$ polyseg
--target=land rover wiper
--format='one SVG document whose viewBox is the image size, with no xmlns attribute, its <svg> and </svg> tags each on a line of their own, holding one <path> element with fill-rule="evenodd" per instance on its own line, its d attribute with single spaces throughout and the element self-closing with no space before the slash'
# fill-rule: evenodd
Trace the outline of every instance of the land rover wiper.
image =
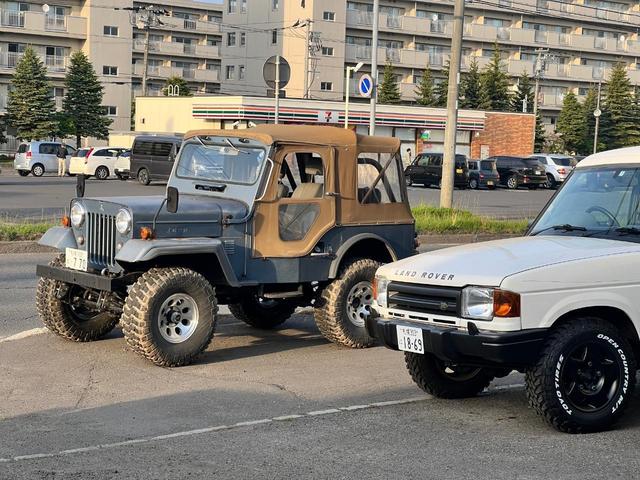
<svg viewBox="0 0 640 480">
<path fill-rule="evenodd" d="M 614 229 L 614 231 L 620 234 L 640 235 L 640 229 L 639 229 L 635 227 L 621 227 Z"/>
<path fill-rule="evenodd" d="M 582 226 L 577 226 L 569 224 L 558 224 L 560 225 L 555 225 L 548 227 L 545 228 L 535 233 L 534 235 L 537 235 L 543 232 L 550 230 L 560 230 L 568 232 L 577 231 L 587 231 L 587 228 L 586 228 Z"/>
</svg>

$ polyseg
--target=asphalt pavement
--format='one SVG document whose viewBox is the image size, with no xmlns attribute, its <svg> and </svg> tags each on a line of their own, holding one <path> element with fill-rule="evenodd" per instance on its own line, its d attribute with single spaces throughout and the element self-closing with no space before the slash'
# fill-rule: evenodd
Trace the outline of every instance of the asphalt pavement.
<svg viewBox="0 0 640 480">
<path fill-rule="evenodd" d="M 249 328 L 223 310 L 219 329 L 210 348 L 196 364 L 178 369 L 158 368 L 128 350 L 118 329 L 103 340 L 84 344 L 68 342 L 42 330 L 34 309 L 35 265 L 51 258 L 50 254 L 0 255 L 0 362 L 0 479 L 143 479 L 210 478 L 231 479 L 278 478 L 393 479 L 397 478 L 490 479 L 544 479 L 635 478 L 640 467 L 637 445 L 640 440 L 640 401 L 636 395 L 622 425 L 614 431 L 588 435 L 565 435 L 550 429 L 527 407 L 520 373 L 495 381 L 481 397 L 459 401 L 438 400 L 422 393 L 411 381 L 405 369 L 402 354 L 379 347 L 362 350 L 345 349 L 327 342 L 319 333 L 308 311 L 301 311 L 277 331 L 264 332 Z"/>
<path fill-rule="evenodd" d="M 11 169 L 4 168 L 0 178 L 0 220 L 10 219 L 47 220 L 58 219 L 68 208 L 70 199 L 75 195 L 75 178 L 48 175 L 38 178 L 32 176 L 20 177 Z M 515 191 L 500 188 L 494 191 L 484 190 L 454 190 L 454 206 L 479 214 L 499 218 L 534 218 L 547 202 L 554 191 L 544 189 L 533 191 L 522 189 Z M 165 193 L 166 185 L 159 183 L 153 183 L 149 186 L 143 186 L 134 181 L 123 182 L 117 179 L 104 180 L 88 179 L 86 189 L 86 195 L 101 197 L 128 195 L 161 195 Z M 440 190 L 437 188 L 409 187 L 409 198 L 412 206 L 424 204 L 439 205 Z"/>
</svg>

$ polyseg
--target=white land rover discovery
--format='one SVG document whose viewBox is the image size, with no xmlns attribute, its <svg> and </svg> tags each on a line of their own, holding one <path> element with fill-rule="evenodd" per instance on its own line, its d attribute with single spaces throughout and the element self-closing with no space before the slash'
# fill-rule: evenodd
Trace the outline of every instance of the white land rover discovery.
<svg viewBox="0 0 640 480">
<path fill-rule="evenodd" d="M 609 427 L 620 418 L 634 391 L 640 342 L 640 146 L 594 154 L 581 162 L 523 237 L 450 248 L 401 260 L 384 266 L 377 271 L 374 310 L 367 320 L 367 330 L 390 348 L 405 351 L 406 364 L 415 383 L 427 393 L 443 398 L 456 398 L 477 395 L 495 378 L 516 370 L 526 373 L 526 392 L 531 406 L 556 429 L 572 433 L 596 431 Z"/>
</svg>

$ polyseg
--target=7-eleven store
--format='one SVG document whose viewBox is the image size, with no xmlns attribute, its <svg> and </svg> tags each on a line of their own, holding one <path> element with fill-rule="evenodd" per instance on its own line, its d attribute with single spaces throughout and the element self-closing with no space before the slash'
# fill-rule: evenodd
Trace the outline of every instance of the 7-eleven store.
<svg viewBox="0 0 640 480">
<path fill-rule="evenodd" d="M 111 135 L 111 144 L 116 138 L 122 143 L 139 133 L 184 133 L 191 129 L 214 128 L 230 129 L 250 127 L 254 124 L 274 122 L 275 113 L 274 98 L 235 96 L 198 96 L 194 97 L 136 97 L 136 131 Z M 534 116 L 526 114 L 506 114 L 469 110 L 459 110 L 456 152 L 474 158 L 500 154 L 525 155 L 532 153 Z M 393 136 L 401 139 L 403 158 L 407 161 L 409 148 L 412 155 L 421 152 L 443 152 L 446 113 L 444 109 L 397 105 L 378 105 L 377 110 L 375 135 Z M 343 102 L 291 99 L 280 99 L 279 124 L 317 124 L 344 126 L 345 119 Z M 350 103 L 349 127 L 364 135 L 368 132 L 369 116 L 369 103 Z"/>
</svg>

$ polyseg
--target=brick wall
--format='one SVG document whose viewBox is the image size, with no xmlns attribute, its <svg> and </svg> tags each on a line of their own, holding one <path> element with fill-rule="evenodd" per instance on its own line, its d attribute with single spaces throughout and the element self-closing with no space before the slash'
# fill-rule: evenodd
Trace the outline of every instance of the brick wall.
<svg viewBox="0 0 640 480">
<path fill-rule="evenodd" d="M 472 136 L 471 149 L 471 158 L 485 158 L 489 156 L 500 155 L 527 156 L 533 153 L 533 133 L 535 126 L 535 117 L 531 114 L 486 112 L 485 129 Z"/>
</svg>

